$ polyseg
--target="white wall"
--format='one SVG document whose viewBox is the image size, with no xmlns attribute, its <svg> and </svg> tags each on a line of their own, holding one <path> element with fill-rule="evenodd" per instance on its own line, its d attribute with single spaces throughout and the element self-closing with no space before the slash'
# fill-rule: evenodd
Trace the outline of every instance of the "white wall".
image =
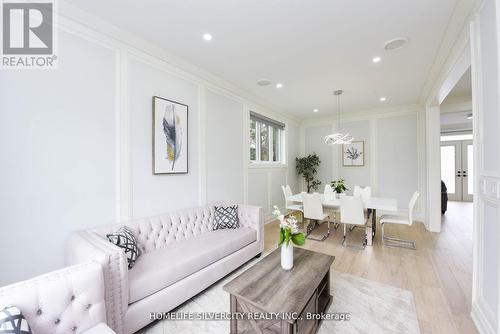
<svg viewBox="0 0 500 334">
<path fill-rule="evenodd" d="M 345 178 L 347 186 L 351 191 L 355 185 L 365 186 L 370 184 L 374 195 L 384 197 L 393 197 L 397 199 L 399 208 L 407 208 L 409 200 L 415 190 L 424 191 L 421 181 L 421 171 L 423 163 L 419 160 L 420 148 L 423 140 L 420 129 L 422 120 L 418 115 L 421 109 L 412 107 L 403 107 L 398 111 L 369 113 L 358 115 L 344 115 L 341 124 L 342 131 L 347 132 L 354 136 L 355 141 L 365 141 L 365 167 L 342 167 L 342 154 L 340 150 L 325 145 L 323 139 L 325 135 L 331 133 L 332 129 L 336 129 L 335 123 L 330 119 L 304 121 L 302 125 L 304 136 L 304 156 L 315 151 L 320 157 L 322 162 L 319 170 L 318 177 L 322 182 L 321 192 L 326 181 L 329 183 L 336 178 L 337 169 L 339 178 Z M 422 216 L 423 205 L 418 205 L 417 210 L 417 215 Z"/>
<path fill-rule="evenodd" d="M 244 147 L 244 138 L 249 132 L 245 130 L 244 115 L 244 104 L 207 89 L 206 98 L 206 141 L 205 145 L 206 155 L 207 195 L 207 199 L 208 203 L 222 200 L 225 201 L 235 201 L 242 203 L 244 199 L 244 183 L 245 161 L 242 155 L 242 147 Z"/>
<path fill-rule="evenodd" d="M 399 208 L 407 208 L 410 199 L 414 191 L 418 189 L 418 162 L 417 115 L 408 115 L 389 118 L 379 119 L 377 123 L 377 149 L 372 153 L 377 154 L 378 167 L 377 165 L 377 186 L 376 194 L 382 197 L 393 197 L 397 199 Z"/>
<path fill-rule="evenodd" d="M 499 296 L 500 272 L 500 249 L 499 245 L 500 237 L 500 154 L 500 132 L 500 89 L 499 85 L 500 73 L 499 53 L 500 39 L 500 5 L 498 1 L 492 0 L 485 0 L 483 5 L 471 26 L 472 74 L 474 123 L 474 158 L 475 162 L 474 189 L 474 255 L 472 317 L 480 333 L 498 333 L 500 317 Z"/>
<path fill-rule="evenodd" d="M 171 209 L 191 207 L 198 205 L 199 182 L 198 178 L 199 170 L 197 160 L 199 152 L 198 140 L 199 136 L 199 110 L 198 85 L 164 71 L 149 64 L 146 59 L 136 59 L 129 57 L 128 68 L 128 98 L 130 118 L 131 155 L 132 169 L 131 177 L 132 183 L 132 217 L 143 217 L 163 213 Z M 159 96 L 188 105 L 188 174 L 172 175 L 153 175 L 152 170 L 152 96 Z"/>
<path fill-rule="evenodd" d="M 116 200 L 115 149 L 115 137 L 116 133 L 115 110 L 116 106 L 115 55 L 112 50 L 65 32 L 59 32 L 59 51 L 60 61 L 58 70 L 0 71 L 0 252 L 2 256 L 0 276 L 0 285 L 18 280 L 62 266 L 64 259 L 64 243 L 70 232 L 90 226 L 114 221 Z"/>
<path fill-rule="evenodd" d="M 332 133 L 332 125 L 328 123 L 326 124 L 320 124 L 309 126 L 305 126 L 305 151 L 303 157 L 313 153 L 317 154 L 321 162 L 317 170 L 316 180 L 322 181 L 320 187 L 315 191 L 322 192 L 325 184 L 329 184 L 333 180 L 334 171 L 337 167 L 336 163 L 337 159 L 335 159 L 334 149 L 330 146 L 324 144 L 324 137 L 327 135 Z M 304 191 L 306 191 L 308 187 L 304 187 Z"/>
<path fill-rule="evenodd" d="M 253 165 L 249 163 L 248 178 L 248 203 L 254 205 L 262 206 L 269 219 L 271 217 L 270 213 L 274 205 L 284 208 L 285 202 L 281 187 L 287 184 L 291 187 L 293 192 L 298 192 L 300 188 L 299 181 L 295 167 L 296 165 L 295 158 L 300 156 L 299 140 L 300 136 L 298 125 L 292 122 L 285 122 L 285 128 L 286 132 L 285 139 L 285 148 L 286 154 L 284 164 L 277 166 Z"/>
<path fill-rule="evenodd" d="M 359 120 L 361 121 L 347 122 L 342 124 L 342 131 L 348 132 L 353 136 L 355 141 L 364 141 L 364 151 L 365 165 L 357 167 L 344 167 L 342 161 L 342 150 L 337 150 L 336 156 L 338 157 L 339 165 L 339 173 L 340 177 L 344 178 L 347 184 L 352 186 L 348 188 L 352 189 L 354 185 L 366 186 L 371 185 L 371 174 L 370 165 L 374 162 L 368 163 L 370 161 L 372 154 L 377 154 L 376 152 L 372 152 L 372 144 L 370 140 L 370 120 Z"/>
<path fill-rule="evenodd" d="M 261 204 L 267 211 L 270 204 L 282 200 L 280 185 L 288 181 L 295 182 L 287 164 L 273 170 L 261 169 L 266 174 L 261 187 L 252 179 L 254 170 L 249 170 L 248 119 L 250 110 L 255 110 L 286 123 L 290 133 L 297 133 L 297 122 L 264 106 L 242 91 L 216 77 L 183 63 L 175 66 L 177 60 L 136 38 L 85 15 L 85 26 L 79 23 L 81 13 L 71 11 L 71 18 L 65 14 L 59 18 L 59 69 L 43 71 L 1 71 L 0 80 L 0 217 L 1 232 L 0 253 L 4 254 L 0 276 L 0 286 L 65 266 L 65 244 L 70 232 L 136 217 L 142 217 L 221 200 Z M 154 94 L 189 105 L 189 173 L 184 175 L 152 175 L 152 98 Z M 296 151 L 297 139 L 287 139 L 287 147 L 293 156 Z"/>
</svg>

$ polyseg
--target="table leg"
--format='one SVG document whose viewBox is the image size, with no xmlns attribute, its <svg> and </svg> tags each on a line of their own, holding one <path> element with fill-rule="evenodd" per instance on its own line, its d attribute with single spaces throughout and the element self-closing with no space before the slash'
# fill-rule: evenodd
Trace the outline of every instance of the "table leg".
<svg viewBox="0 0 500 334">
<path fill-rule="evenodd" d="M 294 332 L 294 326 L 291 324 L 283 320 L 281 322 L 281 334 L 293 334 Z"/>
<path fill-rule="evenodd" d="M 373 245 L 373 241 L 376 233 L 376 209 L 371 209 L 372 218 L 371 221 L 371 227 L 367 229 L 367 245 L 371 246 Z M 370 236 L 371 234 L 371 238 Z"/>
<path fill-rule="evenodd" d="M 231 295 L 230 296 L 230 312 L 232 313 L 233 317 L 231 317 L 230 322 L 230 334 L 236 334 L 238 333 L 237 324 L 237 319 L 234 318 L 235 313 L 236 315 L 237 309 L 237 301 L 235 296 Z"/>
</svg>

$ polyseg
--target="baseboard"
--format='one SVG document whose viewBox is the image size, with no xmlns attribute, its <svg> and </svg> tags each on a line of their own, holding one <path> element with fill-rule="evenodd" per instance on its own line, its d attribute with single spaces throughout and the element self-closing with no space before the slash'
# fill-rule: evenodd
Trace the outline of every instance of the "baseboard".
<svg viewBox="0 0 500 334">
<path fill-rule="evenodd" d="M 494 313 L 489 310 L 489 308 L 483 298 L 478 298 L 478 300 L 472 304 L 471 317 L 477 329 L 480 334 L 495 334 L 496 332 L 495 330 L 496 324 L 494 325 L 491 323 L 495 323 L 495 318 Z"/>
</svg>

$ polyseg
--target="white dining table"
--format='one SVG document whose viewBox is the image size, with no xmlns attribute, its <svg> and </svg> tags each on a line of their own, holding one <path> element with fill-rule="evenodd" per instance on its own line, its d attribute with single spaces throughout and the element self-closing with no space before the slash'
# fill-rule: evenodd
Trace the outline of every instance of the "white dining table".
<svg viewBox="0 0 500 334">
<path fill-rule="evenodd" d="M 372 210 L 372 216 L 371 223 L 367 227 L 367 235 L 372 235 L 372 238 L 367 238 L 367 245 L 373 245 L 373 240 L 375 236 L 376 232 L 376 211 L 379 210 L 394 212 L 398 210 L 397 201 L 395 198 L 371 197 L 371 199 L 365 203 L 366 208 Z M 322 205 L 326 208 L 340 208 L 340 201 L 334 194 L 330 195 L 320 194 Z M 292 201 L 298 203 L 303 203 L 302 193 L 298 193 L 287 198 L 287 201 Z M 343 196 L 349 196 L 347 195 L 340 195 Z"/>
</svg>

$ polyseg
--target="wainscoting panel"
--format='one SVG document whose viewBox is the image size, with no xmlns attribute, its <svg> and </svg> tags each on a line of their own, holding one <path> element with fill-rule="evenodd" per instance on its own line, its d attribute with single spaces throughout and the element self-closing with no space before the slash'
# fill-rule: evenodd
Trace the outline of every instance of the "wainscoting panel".
<svg viewBox="0 0 500 334">
<path fill-rule="evenodd" d="M 264 170 L 256 169 L 250 169 L 248 175 L 248 204 L 253 205 L 259 206 L 263 207 L 265 212 L 269 212 L 269 207 L 270 197 L 268 179 L 268 172 Z"/>
<path fill-rule="evenodd" d="M 133 218 L 145 217 L 175 210 L 197 206 L 198 202 L 199 181 L 198 176 L 199 171 L 197 162 L 199 153 L 198 140 L 199 129 L 198 124 L 199 111 L 198 90 L 198 85 L 171 74 L 134 57 L 129 62 L 129 108 L 131 124 L 131 149 Z M 189 105 L 188 118 L 188 173 L 176 175 L 152 175 L 152 96 L 158 96 Z"/>
<path fill-rule="evenodd" d="M 205 119 L 206 133 L 204 145 L 206 158 L 206 178 L 207 200 L 208 203 L 222 200 L 242 203 L 244 199 L 244 181 L 243 183 L 244 163 L 242 153 L 243 142 L 244 138 L 242 134 L 248 134 L 243 128 L 244 106 L 243 104 L 208 89 L 206 93 L 206 103 L 205 107 L 206 115 Z"/>
</svg>

